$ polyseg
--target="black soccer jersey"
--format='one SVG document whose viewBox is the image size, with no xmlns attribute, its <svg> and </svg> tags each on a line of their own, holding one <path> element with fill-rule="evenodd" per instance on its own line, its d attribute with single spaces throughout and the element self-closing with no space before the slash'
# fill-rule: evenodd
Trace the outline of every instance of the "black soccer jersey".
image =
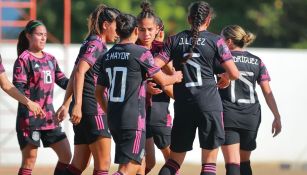
<svg viewBox="0 0 307 175">
<path fill-rule="evenodd" d="M 95 96 L 95 89 L 97 82 L 97 80 L 102 62 L 101 63 L 102 56 L 107 50 L 106 44 L 102 41 L 100 37 L 96 35 L 91 35 L 84 41 L 80 49 L 79 54 L 75 62 L 75 66 L 77 66 L 81 60 L 86 61 L 91 67 L 85 74 L 83 91 L 82 96 L 82 113 L 85 115 L 103 115 L 104 113 L 97 102 Z M 71 104 L 71 110 L 74 103 L 74 98 Z"/>
<path fill-rule="evenodd" d="M 193 51 L 194 52 L 192 58 L 183 63 L 182 62 L 184 58 L 189 52 L 189 50 L 192 40 L 190 31 L 186 30 L 176 35 L 169 37 L 159 55 L 166 62 L 173 60 L 173 64 L 176 70 L 182 70 L 183 74 L 183 81 L 180 83 L 174 84 L 174 97 L 177 103 L 194 103 L 198 104 L 199 108 L 204 111 L 222 111 L 222 105 L 216 86 L 213 69 L 214 61 L 217 60 L 221 63 L 232 59 L 232 57 L 230 52 L 223 39 L 219 36 L 207 31 L 200 31 L 199 36 L 196 42 L 196 46 Z"/>
<path fill-rule="evenodd" d="M 237 67 L 240 72 L 240 76 L 238 80 L 231 81 L 230 86 L 225 89 L 220 89 L 219 91 L 222 99 L 224 110 L 225 117 L 224 120 L 225 127 L 231 127 L 247 129 L 252 130 L 256 130 L 260 123 L 260 106 L 255 88 L 256 88 L 256 82 L 260 83 L 263 81 L 270 81 L 270 77 L 266 68 L 264 64 L 260 58 L 246 51 L 232 51 L 233 59 Z"/>
<path fill-rule="evenodd" d="M 4 72 L 5 72 L 5 70 L 2 63 L 2 58 L 0 54 L 0 74 Z"/>
<path fill-rule="evenodd" d="M 154 65 L 153 58 L 149 50 L 134 44 L 116 44 L 103 56 L 103 66 L 102 73 L 99 77 L 98 83 L 108 88 L 109 97 L 108 102 L 108 110 L 107 112 L 110 128 L 127 129 L 145 130 L 145 85 L 146 73 L 150 77 L 159 71 L 161 69 Z"/>
</svg>

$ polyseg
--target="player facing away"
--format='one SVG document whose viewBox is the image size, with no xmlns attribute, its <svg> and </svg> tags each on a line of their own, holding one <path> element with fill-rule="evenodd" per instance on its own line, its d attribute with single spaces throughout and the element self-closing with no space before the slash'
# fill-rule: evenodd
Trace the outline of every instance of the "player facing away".
<svg viewBox="0 0 307 175">
<path fill-rule="evenodd" d="M 202 164 L 201 175 L 216 175 L 216 163 L 218 148 L 224 143 L 224 134 L 222 114 L 222 104 L 217 89 L 217 85 L 215 81 L 213 67 L 216 60 L 225 68 L 230 79 L 238 79 L 239 73 L 232 59 L 232 56 L 223 39 L 219 36 L 209 32 L 207 29 L 210 23 L 213 11 L 209 4 L 203 1 L 192 3 L 189 7 L 188 21 L 191 26 L 191 30 L 185 30 L 175 35 L 168 38 L 161 52 L 155 58 L 155 64 L 160 68 L 172 60 L 176 70 L 182 70 L 183 74 L 183 82 L 174 85 L 174 121 L 171 136 L 170 157 L 159 173 L 159 175 L 174 175 L 180 169 L 187 151 L 192 150 L 193 143 L 195 136 L 196 129 L 198 129 L 198 134 L 200 145 L 202 149 Z"/>
<path fill-rule="evenodd" d="M 34 118 L 33 113 L 27 109 L 25 105 L 19 103 L 16 124 L 17 135 L 22 155 L 22 162 L 18 174 L 21 175 L 30 175 L 34 167 L 37 156 L 38 147 L 39 147 L 42 140 L 44 147 L 49 147 L 53 149 L 57 155 L 59 160 L 56 166 L 54 174 L 58 175 L 62 174 L 66 167 L 69 163 L 71 158 L 71 153 L 69 143 L 57 120 L 56 119 L 53 104 L 53 95 L 54 83 L 66 90 L 68 80 L 60 69 L 55 57 L 50 54 L 43 51 L 47 38 L 47 32 L 46 28 L 42 22 L 36 20 L 32 20 L 27 23 L 24 30 L 20 34 L 18 40 L 17 49 L 18 57 L 14 64 L 13 83 L 26 97 L 39 104 L 45 112 L 45 118 Z"/>
<path fill-rule="evenodd" d="M 94 168 L 93 175 L 107 175 L 109 170 L 111 159 L 110 155 L 111 149 L 111 135 L 109 131 L 107 119 L 106 115 L 97 102 L 95 96 L 95 89 L 99 72 L 102 62 L 102 56 L 107 50 L 106 42 L 114 42 L 118 37 L 115 30 L 116 28 L 116 24 L 115 19 L 120 12 L 117 9 L 100 5 L 90 14 L 88 27 L 89 32 L 80 49 L 71 77 L 62 107 L 58 111 L 59 116 L 62 120 L 66 113 L 70 101 L 69 97 L 73 94 L 73 99 L 70 105 L 70 121 L 74 124 L 73 128 L 75 133 L 74 140 L 74 154 L 73 159 L 67 170 L 66 174 L 78 175 L 82 173 L 89 164 L 91 156 L 93 156 L 94 162 Z"/>
<path fill-rule="evenodd" d="M 156 164 L 155 153 L 155 144 L 161 151 L 166 161 L 169 158 L 170 152 L 169 148 L 171 136 L 172 118 L 168 109 L 170 101 L 170 97 L 164 92 L 160 86 L 157 87 L 155 82 L 148 81 L 147 85 L 146 102 L 146 136 L 145 157 L 146 163 L 145 174 L 148 174 L 155 165 Z M 150 50 L 153 55 L 157 55 L 163 46 L 163 41 L 154 41 L 157 37 L 161 38 L 160 32 L 161 28 L 159 24 L 163 26 L 161 19 L 160 21 L 151 8 L 149 2 L 143 2 L 141 5 L 142 10 L 138 16 L 137 15 L 139 33 L 138 37 L 137 44 L 141 45 Z M 172 92 L 166 90 L 166 92 L 172 96 Z M 167 89 L 164 90 L 172 89 L 172 86 Z M 167 72 L 172 75 L 172 72 Z"/>
<path fill-rule="evenodd" d="M 45 113 L 44 112 L 38 104 L 32 101 L 24 95 L 21 93 L 19 91 L 8 79 L 6 74 L 5 71 L 4 67 L 2 63 L 2 58 L 0 54 L 0 85 L 2 90 L 4 91 L 13 98 L 18 101 L 24 105 L 33 113 L 33 117 L 41 117 L 41 118 L 45 117 Z"/>
<path fill-rule="evenodd" d="M 137 18 L 128 14 L 121 14 L 116 19 L 116 31 L 120 38 L 120 42 L 112 47 L 103 57 L 103 65 L 99 79 L 97 89 L 101 88 L 102 93 L 108 87 L 108 101 L 104 98 L 101 93 L 96 93 L 96 98 L 103 108 L 107 108 L 107 113 L 110 131 L 115 143 L 115 163 L 119 164 L 118 171 L 112 175 L 127 175 L 144 174 L 141 169 L 141 165 L 145 152 L 145 128 L 146 124 L 145 120 L 145 93 L 146 75 L 152 78 L 160 84 L 167 85 L 182 81 L 182 76 L 181 72 L 176 72 L 171 76 L 165 75 L 159 68 L 154 65 L 152 55 L 148 49 L 134 44 L 136 42 L 138 35 Z"/>
<path fill-rule="evenodd" d="M 241 27 L 237 25 L 231 25 L 226 27 L 222 30 L 221 34 L 232 53 L 234 61 L 240 72 L 240 76 L 238 80 L 231 81 L 230 86 L 225 89 L 219 89 L 220 95 L 222 99 L 224 111 L 225 142 L 222 148 L 226 165 L 226 175 L 237 175 L 241 173 L 243 175 L 252 175 L 252 170 L 250 164 L 250 156 L 252 151 L 256 149 L 256 139 L 258 130 L 261 120 L 261 109 L 255 88 L 256 88 L 256 81 L 260 86 L 266 101 L 274 116 L 272 127 L 273 138 L 281 132 L 281 126 L 280 115 L 271 89 L 269 84 L 270 78 L 266 67 L 260 58 L 245 50 L 245 47 L 254 41 L 255 37 L 252 33 L 246 31 Z"/>
</svg>

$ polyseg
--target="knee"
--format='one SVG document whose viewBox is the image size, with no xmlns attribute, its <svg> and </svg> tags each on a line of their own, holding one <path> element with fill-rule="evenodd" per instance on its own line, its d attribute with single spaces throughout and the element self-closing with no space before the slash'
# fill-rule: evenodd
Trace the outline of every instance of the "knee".
<svg viewBox="0 0 307 175">
<path fill-rule="evenodd" d="M 58 155 L 58 158 L 60 162 L 64 163 L 69 164 L 72 158 L 72 154 L 70 150 L 69 151 L 65 151 L 64 154 L 62 154 Z"/>
</svg>

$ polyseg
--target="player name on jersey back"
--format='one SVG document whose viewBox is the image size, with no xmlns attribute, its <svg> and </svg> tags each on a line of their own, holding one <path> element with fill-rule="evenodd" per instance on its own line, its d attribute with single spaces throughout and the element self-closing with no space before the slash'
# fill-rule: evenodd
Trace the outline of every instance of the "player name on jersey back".
<svg viewBox="0 0 307 175">
<path fill-rule="evenodd" d="M 130 53 L 126 52 L 110 52 L 112 53 L 107 53 L 105 59 L 106 61 L 111 60 L 128 60 L 129 58 Z"/>
<path fill-rule="evenodd" d="M 190 37 L 191 38 L 180 38 L 179 46 L 180 45 L 192 45 L 192 40 L 194 40 Z M 206 39 L 204 38 L 197 38 L 196 43 L 196 45 L 205 45 L 205 43 Z"/>
<path fill-rule="evenodd" d="M 237 55 L 239 56 L 233 56 L 233 61 L 236 62 L 251 64 L 255 65 L 259 65 L 259 60 L 252 57 L 248 57 L 241 55 Z"/>
</svg>

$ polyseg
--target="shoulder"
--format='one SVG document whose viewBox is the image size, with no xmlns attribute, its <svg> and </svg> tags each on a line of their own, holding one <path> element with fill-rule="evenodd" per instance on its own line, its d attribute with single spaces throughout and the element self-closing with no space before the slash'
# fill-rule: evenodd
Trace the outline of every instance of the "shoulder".
<svg viewBox="0 0 307 175">
<path fill-rule="evenodd" d="M 30 56 L 31 58 L 31 54 L 26 50 L 24 51 L 19 55 L 17 59 L 20 60 L 26 61 L 29 60 Z"/>
</svg>

